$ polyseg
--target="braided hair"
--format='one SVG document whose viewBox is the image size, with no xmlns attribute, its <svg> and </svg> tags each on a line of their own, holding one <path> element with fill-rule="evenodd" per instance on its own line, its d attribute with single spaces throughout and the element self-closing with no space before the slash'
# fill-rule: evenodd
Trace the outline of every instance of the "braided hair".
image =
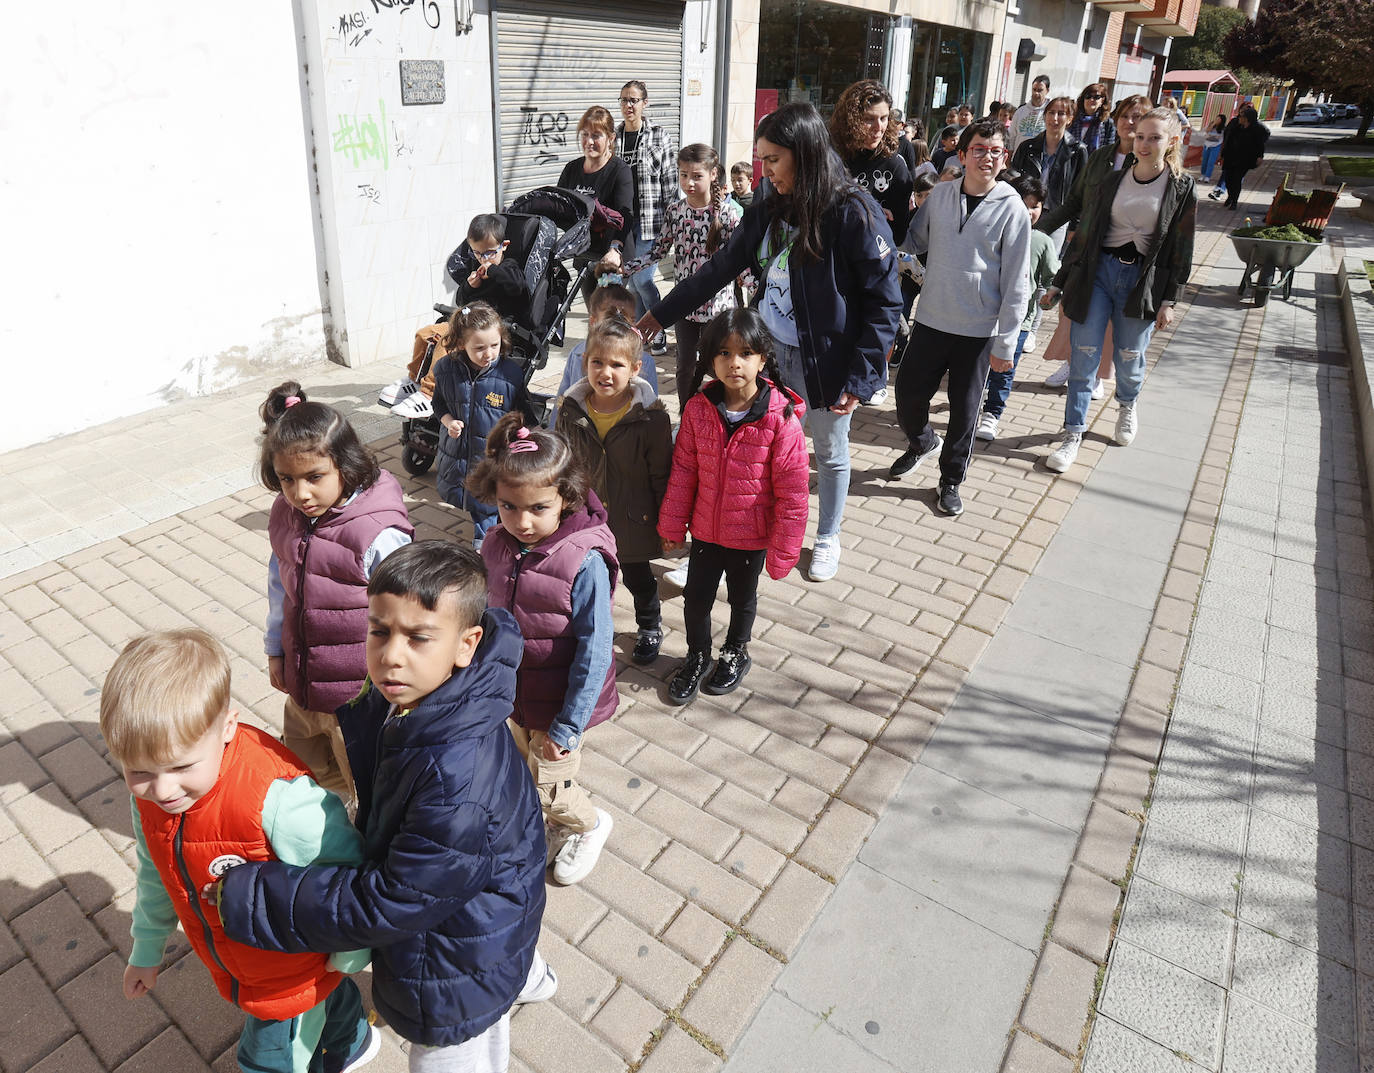
<svg viewBox="0 0 1374 1073">
<path fill-rule="evenodd" d="M 719 156 L 714 148 L 704 143 L 693 143 L 682 147 L 677 159 L 679 165 L 686 164 L 704 166 L 712 176 L 710 193 L 711 225 L 706 238 L 705 250 L 708 255 L 714 253 L 721 246 L 723 230 L 723 222 L 720 217 L 720 209 L 727 194 L 721 175 Z"/>
<path fill-rule="evenodd" d="M 697 357 L 685 397 L 689 399 L 699 391 L 703 380 L 709 374 L 714 375 L 714 360 L 731 336 L 737 336 L 747 351 L 764 355 L 764 375 L 780 392 L 786 388 L 777 361 L 772 337 L 761 314 L 751 306 L 721 312 L 709 322 L 701 333 Z M 784 417 L 792 417 L 794 405 L 790 394 L 785 391 Z"/>
</svg>

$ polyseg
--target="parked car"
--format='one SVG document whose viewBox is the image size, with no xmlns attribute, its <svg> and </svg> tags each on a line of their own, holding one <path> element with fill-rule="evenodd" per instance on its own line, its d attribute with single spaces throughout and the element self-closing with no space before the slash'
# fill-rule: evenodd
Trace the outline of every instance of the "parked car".
<svg viewBox="0 0 1374 1073">
<path fill-rule="evenodd" d="M 1315 104 L 1299 104 L 1288 122 L 1292 124 L 1324 124 L 1328 119 L 1323 109 Z"/>
<path fill-rule="evenodd" d="M 1359 105 L 1354 104 L 1335 105 L 1338 110 L 1343 109 L 1343 114 L 1344 118 L 1358 118 L 1361 114 Z"/>
</svg>

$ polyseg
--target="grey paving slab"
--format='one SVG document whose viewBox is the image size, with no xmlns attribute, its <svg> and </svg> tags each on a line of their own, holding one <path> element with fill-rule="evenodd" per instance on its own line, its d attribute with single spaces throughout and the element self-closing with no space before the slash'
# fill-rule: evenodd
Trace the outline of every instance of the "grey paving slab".
<svg viewBox="0 0 1374 1073">
<path fill-rule="evenodd" d="M 1095 473 L 1109 473 L 1144 471 L 1151 482 L 1171 488 L 1191 490 L 1196 481 L 1202 450 L 1202 443 L 1195 440 L 1177 440 L 1171 437 L 1153 437 L 1148 441 L 1138 441 L 1132 444 L 1129 452 L 1108 452 Z"/>
<path fill-rule="evenodd" d="M 1227 912 L 1234 912 L 1240 887 L 1242 855 L 1238 850 L 1226 850 L 1179 831 L 1148 821 L 1134 872 L 1187 897 Z"/>
<path fill-rule="evenodd" d="M 1082 1066 L 1082 1073 L 1198 1073 L 1196 1064 L 1160 1044 L 1100 1013 L 1094 1023 L 1091 1037 Z"/>
<path fill-rule="evenodd" d="M 1232 989 L 1236 992 L 1346 1045 L 1355 1046 L 1356 1002 L 1355 974 L 1353 969 L 1240 921 L 1237 927 Z"/>
<path fill-rule="evenodd" d="M 1230 968 L 1235 922 L 1234 917 L 1214 907 L 1185 897 L 1140 874 L 1130 885 L 1117 933 L 1119 937 L 1197 976 L 1225 987 Z"/>
<path fill-rule="evenodd" d="M 1152 791 L 1149 815 L 1150 822 L 1187 833 L 1200 840 L 1230 851 L 1243 850 L 1245 842 L 1248 811 L 1242 803 L 1213 794 L 1198 784 L 1162 771 L 1157 777 Z"/>
<path fill-rule="evenodd" d="M 1343 840 L 1260 809 L 1252 809 L 1250 815 L 1245 855 L 1247 882 L 1267 872 L 1281 877 L 1287 881 L 1321 889 L 1343 898 L 1351 897 L 1351 845 Z"/>
<path fill-rule="evenodd" d="M 1120 549 L 1075 536 L 1062 528 L 1052 539 L 1036 571 L 1036 577 L 1071 585 L 1093 596 L 1105 597 L 1153 611 L 1168 565 L 1159 559 L 1122 555 Z"/>
<path fill-rule="evenodd" d="M 1001 696 L 967 687 L 963 688 L 923 752 L 919 762 L 1068 828 L 1082 827 L 1105 758 L 1106 740 L 1029 710 Z"/>
<path fill-rule="evenodd" d="M 861 863 L 1004 937 L 1027 951 L 1039 950 L 1049 912 L 1059 893 L 1079 832 L 1056 824 L 992 794 L 918 763 L 911 771 L 858 856 Z"/>
<path fill-rule="evenodd" d="M 1082 649 L 1062 646 L 1036 633 L 1004 624 L 989 644 L 969 680 L 970 685 L 1005 697 L 1033 710 L 1064 721 L 1080 729 L 1111 739 L 1134 672 L 1134 665 L 1101 657 Z"/>
<path fill-rule="evenodd" d="M 1225 992 L 1222 987 L 1186 971 L 1128 942 L 1118 941 L 1113 950 L 1099 1007 L 1102 1013 L 1173 1051 L 1183 1053 L 1205 1068 L 1216 1069 L 1220 1061 Z"/>
<path fill-rule="evenodd" d="M 830 1018 L 816 1014 L 774 991 L 765 1001 L 749 1030 L 724 1066 L 724 1073 L 797 1073 L 802 1070 L 824 1070 L 830 1073 L 897 1073 L 908 1068 L 904 1065 L 892 1066 L 830 1023 Z"/>
<path fill-rule="evenodd" d="M 1239 908 L 1240 919 L 1261 929 L 1296 943 L 1346 965 L 1354 965 L 1356 957 L 1350 901 L 1336 895 L 1296 884 L 1285 885 L 1267 876 L 1264 882 L 1243 885 Z"/>
<path fill-rule="evenodd" d="M 955 1069 L 972 1073 L 996 1073 L 1006 1044 L 1005 1032 L 1019 1007 L 1036 955 L 860 862 L 841 879 L 831 902 L 775 986 L 783 995 L 889 1063 L 910 1073 L 944 1073 Z M 852 957 L 855 921 L 883 921 L 898 925 L 883 928 L 884 940 L 859 964 Z M 976 990 L 978 1001 L 972 1004 L 965 998 Z M 923 997 L 913 1004 L 913 993 Z"/>
<path fill-rule="evenodd" d="M 1006 625 L 1032 632 L 1064 646 L 1081 649 L 1118 663 L 1132 663 L 1138 655 L 1152 616 L 1152 609 L 1100 594 L 1093 594 L 1073 584 L 1051 579 L 1037 574 L 1027 580 L 1020 595 L 1007 616 Z"/>
<path fill-rule="evenodd" d="M 1142 486 L 1130 491 L 1095 492 L 1090 483 L 1082 491 L 1070 511 L 1074 525 L 1068 530 L 1077 536 L 1119 548 L 1130 546 L 1132 554 L 1169 561 L 1180 527 L 1182 512 L 1172 505 L 1160 502 L 1155 496 L 1167 493 L 1171 498 L 1178 490 L 1161 486 Z"/>
<path fill-rule="evenodd" d="M 1268 1008 L 1234 993 L 1229 1005 L 1225 1047 L 1225 1059 L 1220 1073 L 1357 1073 L 1358 1057 L 1354 1050 L 1297 1022 L 1275 1014 Z"/>
</svg>

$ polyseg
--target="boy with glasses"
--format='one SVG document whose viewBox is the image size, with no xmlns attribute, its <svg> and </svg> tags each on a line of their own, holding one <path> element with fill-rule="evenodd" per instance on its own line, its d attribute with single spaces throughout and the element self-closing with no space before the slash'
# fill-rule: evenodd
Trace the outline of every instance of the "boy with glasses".
<svg viewBox="0 0 1374 1073">
<path fill-rule="evenodd" d="M 926 258 L 926 273 L 910 343 L 895 384 L 897 418 L 910 446 L 891 466 L 890 479 L 897 479 L 937 454 L 940 460 L 938 508 L 952 517 L 964 511 L 959 491 L 973 447 L 975 429 L 992 358 L 1009 367 L 1013 361 L 1021 323 L 1029 301 L 1030 219 L 1020 196 L 1009 184 L 996 182 L 1008 158 L 1004 133 L 1000 125 L 987 121 L 971 124 L 961 136 L 959 158 L 964 170 L 962 181 L 938 184 L 916 214 L 901 249 Z M 943 440 L 929 423 L 930 401 L 948 373 L 949 421 Z"/>
<path fill-rule="evenodd" d="M 479 300 L 489 303 L 502 316 L 530 326 L 530 294 L 523 266 L 515 262 L 504 262 L 504 255 L 510 243 L 505 238 L 505 220 L 497 214 L 479 214 L 470 222 L 466 243 L 477 266 L 473 271 L 464 274 L 465 265 L 457 252 L 451 257 L 448 267 L 450 274 L 458 284 L 457 305 L 468 305 Z"/>
</svg>

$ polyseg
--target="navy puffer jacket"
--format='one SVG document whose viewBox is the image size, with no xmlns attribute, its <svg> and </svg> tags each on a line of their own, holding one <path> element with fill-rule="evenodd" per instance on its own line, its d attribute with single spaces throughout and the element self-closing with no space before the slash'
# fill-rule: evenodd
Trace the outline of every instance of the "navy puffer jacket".
<svg viewBox="0 0 1374 1073">
<path fill-rule="evenodd" d="M 485 633 L 473 661 L 401 718 L 386 719 L 390 704 L 370 687 L 338 712 L 359 796 L 358 822 L 366 838 L 364 865 L 293 867 L 275 863 L 241 865 L 225 875 L 221 914 L 226 932 L 240 941 L 277 951 L 373 949 L 373 999 L 379 1012 L 403 1038 L 431 1046 L 455 1045 L 482 1033 L 509 1009 L 527 978 L 545 904 L 545 839 L 535 786 L 504 722 L 511 713 L 523 643 L 515 620 L 503 609 L 490 609 L 483 617 Z"/>
<path fill-rule="evenodd" d="M 498 420 L 507 413 L 517 411 L 524 413 L 529 424 L 538 424 L 532 417 L 522 366 L 510 358 L 502 358 L 480 372 L 476 372 L 460 351 L 444 356 L 434 367 L 435 390 L 432 402 L 435 417 L 440 419 L 446 414 L 463 423 L 461 434 L 453 438 L 445 427 L 439 428 L 437 480 L 437 491 L 446 502 L 482 517 L 495 516 L 497 507 L 477 501 L 466 488 L 466 477 L 485 455 L 487 437 Z"/>
</svg>

